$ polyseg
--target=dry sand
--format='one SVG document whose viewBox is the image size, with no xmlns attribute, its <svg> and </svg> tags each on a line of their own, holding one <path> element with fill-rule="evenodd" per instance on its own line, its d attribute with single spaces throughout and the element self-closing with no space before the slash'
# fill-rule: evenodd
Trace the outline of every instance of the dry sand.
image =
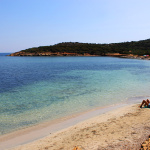
<svg viewBox="0 0 150 150">
<path fill-rule="evenodd" d="M 19 147 L 14 148 L 14 150 L 73 150 L 74 146 L 78 146 L 83 150 L 121 150 L 121 149 L 125 150 L 129 149 L 136 150 L 140 148 L 142 142 L 149 136 L 150 132 L 150 109 L 148 108 L 139 108 L 137 104 L 126 106 L 125 107 L 114 110 L 98 116 L 79 123 L 75 125 L 52 134 L 46 137 L 39 140 L 37 140 L 27 144 L 18 146 Z"/>
</svg>

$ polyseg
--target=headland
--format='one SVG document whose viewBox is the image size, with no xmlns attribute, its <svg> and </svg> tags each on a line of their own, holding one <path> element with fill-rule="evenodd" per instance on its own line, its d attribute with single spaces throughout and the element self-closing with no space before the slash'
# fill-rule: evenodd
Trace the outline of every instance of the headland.
<svg viewBox="0 0 150 150">
<path fill-rule="evenodd" d="M 92 43 L 88 43 L 70 42 L 66 42 L 55 44 L 56 45 L 44 46 L 34 47 L 23 50 L 11 54 L 8 56 L 109 56 L 127 58 L 137 58 L 141 59 L 148 58 L 149 60 L 150 52 L 150 39 L 146 39 L 148 40 L 135 41 L 118 43 L 100 44 Z"/>
</svg>

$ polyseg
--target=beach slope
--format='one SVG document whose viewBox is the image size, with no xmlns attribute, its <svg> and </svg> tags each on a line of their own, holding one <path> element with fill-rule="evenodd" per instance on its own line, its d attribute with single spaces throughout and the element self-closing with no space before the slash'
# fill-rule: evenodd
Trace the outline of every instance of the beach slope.
<svg viewBox="0 0 150 150">
<path fill-rule="evenodd" d="M 84 150 L 91 150 L 114 149 L 118 150 L 119 149 L 139 149 L 141 145 L 142 142 L 149 136 L 150 132 L 150 109 L 146 108 L 139 108 L 137 104 L 126 106 L 125 107 L 117 109 L 87 120 L 70 127 L 62 130 L 44 138 L 24 145 L 20 145 L 12 150 L 27 150 L 31 149 L 38 150 L 47 150 L 45 149 L 52 150 L 73 150 L 74 147 L 77 146 Z"/>
</svg>

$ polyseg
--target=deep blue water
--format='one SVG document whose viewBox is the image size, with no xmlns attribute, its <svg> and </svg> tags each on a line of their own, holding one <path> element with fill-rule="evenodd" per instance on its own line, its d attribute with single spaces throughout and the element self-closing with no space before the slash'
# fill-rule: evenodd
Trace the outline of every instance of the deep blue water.
<svg viewBox="0 0 150 150">
<path fill-rule="evenodd" d="M 41 122 L 41 121 L 50 120 L 80 112 L 100 106 L 109 105 L 125 101 L 132 98 L 139 97 L 149 97 L 150 85 L 150 61 L 143 60 L 125 59 L 106 57 L 11 57 L 2 55 L 4 56 L 0 56 L 0 130 L 2 134 L 27 126 Z"/>
</svg>

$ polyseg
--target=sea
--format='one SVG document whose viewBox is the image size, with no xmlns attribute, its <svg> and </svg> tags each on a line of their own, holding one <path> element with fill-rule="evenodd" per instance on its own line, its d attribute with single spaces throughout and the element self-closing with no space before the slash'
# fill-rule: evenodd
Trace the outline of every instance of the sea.
<svg viewBox="0 0 150 150">
<path fill-rule="evenodd" d="M 53 120 L 83 112 L 99 107 L 103 107 L 120 103 L 137 103 L 146 98 L 150 98 L 150 61 L 148 60 L 127 59 L 123 58 L 107 57 L 51 57 L 47 56 L 37 57 L 16 57 L 5 56 L 9 54 L 0 53 L 0 135 L 1 135 L 44 122 Z"/>
</svg>

